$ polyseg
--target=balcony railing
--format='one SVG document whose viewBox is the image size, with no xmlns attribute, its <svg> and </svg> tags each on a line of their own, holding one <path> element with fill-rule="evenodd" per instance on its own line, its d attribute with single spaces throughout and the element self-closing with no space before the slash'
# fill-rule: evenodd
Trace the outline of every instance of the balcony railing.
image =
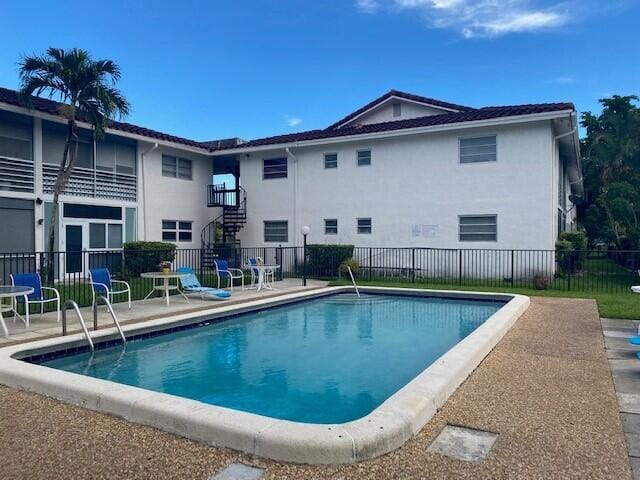
<svg viewBox="0 0 640 480">
<path fill-rule="evenodd" d="M 29 160 L 5 157 L 0 157 L 0 191 L 6 191 L 30 193 L 34 192 L 34 162 Z"/>
<path fill-rule="evenodd" d="M 69 195 L 115 199 L 129 201 L 136 201 L 137 195 L 137 185 L 136 176 L 112 172 L 108 172 L 85 168 L 75 167 L 63 193 Z M 57 176 L 57 166 L 45 164 L 43 166 L 43 189 L 44 193 L 52 193 L 54 184 Z"/>
<path fill-rule="evenodd" d="M 240 202 L 240 191 L 238 188 L 230 189 L 232 188 L 227 188 L 225 184 L 219 184 L 215 185 L 208 185 L 208 201 L 207 203 L 208 207 L 232 207 L 239 206 Z"/>
</svg>

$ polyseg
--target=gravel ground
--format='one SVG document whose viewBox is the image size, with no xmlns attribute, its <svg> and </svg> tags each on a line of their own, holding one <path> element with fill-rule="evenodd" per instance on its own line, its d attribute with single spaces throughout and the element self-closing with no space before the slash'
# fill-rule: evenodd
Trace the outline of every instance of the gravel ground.
<svg viewBox="0 0 640 480">
<path fill-rule="evenodd" d="M 233 460 L 264 467 L 268 478 L 326 479 L 411 478 L 606 478 L 625 479 L 631 477 L 615 395 L 604 348 L 596 303 L 589 300 L 534 297 L 529 309 L 496 348 L 427 425 L 401 449 L 374 460 L 348 466 L 320 467 L 276 463 L 234 452 L 205 446 L 147 427 L 132 424 L 116 418 L 67 405 L 45 397 L 0 387 L 0 479 L 91 479 L 95 478 L 176 479 L 206 479 Z M 462 462 L 425 450 L 446 423 L 497 432 L 499 437 L 487 459 L 482 465 Z"/>
</svg>

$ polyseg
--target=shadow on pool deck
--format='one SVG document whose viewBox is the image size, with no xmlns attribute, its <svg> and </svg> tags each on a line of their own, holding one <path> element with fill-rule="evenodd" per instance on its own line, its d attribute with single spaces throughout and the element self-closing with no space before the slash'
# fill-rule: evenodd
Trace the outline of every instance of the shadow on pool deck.
<svg viewBox="0 0 640 480">
<path fill-rule="evenodd" d="M 590 300 L 533 297 L 530 307 L 503 340 L 449 400 L 444 407 L 419 433 L 399 450 L 374 460 L 348 466 L 322 467 L 277 463 L 199 444 L 148 427 L 138 426 L 116 418 L 67 405 L 41 396 L 0 387 L 0 468 L 3 478 L 186 478 L 207 479 L 233 461 L 261 466 L 266 469 L 265 478 L 334 478 L 338 479 L 393 478 L 632 478 L 616 399 L 604 347 L 596 303 Z M 427 450 L 427 446 L 446 424 L 460 425 L 500 434 L 485 462 L 477 464 L 453 459 Z"/>
</svg>

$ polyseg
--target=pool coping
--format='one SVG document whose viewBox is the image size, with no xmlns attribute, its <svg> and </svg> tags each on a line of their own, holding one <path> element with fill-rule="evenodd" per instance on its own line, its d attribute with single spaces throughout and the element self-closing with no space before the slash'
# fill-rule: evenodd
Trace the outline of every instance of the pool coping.
<svg viewBox="0 0 640 480">
<path fill-rule="evenodd" d="M 300 463 L 321 464 L 351 463 L 376 457 L 397 449 L 422 428 L 444 404 L 449 397 L 482 361 L 529 306 L 529 298 L 523 295 L 479 292 L 429 290 L 380 287 L 361 287 L 360 292 L 436 297 L 506 301 L 504 305 L 480 326 L 365 417 L 342 424 L 307 424 L 272 418 L 208 404 L 185 398 L 81 375 L 25 362 L 19 359 L 67 348 L 76 348 L 86 342 L 81 334 L 43 340 L 0 348 L 0 384 L 45 395 L 93 410 L 118 416 L 133 422 L 151 426 L 194 440 L 220 447 L 226 447 L 275 460 Z M 342 292 L 353 292 L 352 286 L 322 288 L 307 292 L 300 292 L 223 307 L 201 312 L 175 315 L 123 327 L 125 333 L 138 335 L 170 327 L 185 325 Z M 91 337 L 97 343 L 117 338 L 114 329 L 95 331 Z"/>
</svg>

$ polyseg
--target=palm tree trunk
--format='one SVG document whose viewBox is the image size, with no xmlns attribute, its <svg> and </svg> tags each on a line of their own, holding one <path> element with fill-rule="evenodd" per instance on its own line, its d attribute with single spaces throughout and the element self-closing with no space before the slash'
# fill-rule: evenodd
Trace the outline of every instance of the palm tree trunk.
<svg viewBox="0 0 640 480">
<path fill-rule="evenodd" d="M 48 255 L 46 255 L 45 268 L 44 267 L 46 281 L 53 281 L 55 274 L 55 260 L 56 256 L 55 235 L 56 230 L 59 206 L 59 198 L 60 194 L 64 189 L 71 175 L 72 169 L 78 154 L 78 138 L 76 126 L 74 119 L 68 121 L 67 137 L 62 159 L 58 169 L 56 180 L 53 187 L 53 193 L 52 208 L 50 216 L 50 221 L 48 233 Z M 70 159 L 68 160 L 71 142 L 75 142 L 75 147 Z"/>
</svg>

